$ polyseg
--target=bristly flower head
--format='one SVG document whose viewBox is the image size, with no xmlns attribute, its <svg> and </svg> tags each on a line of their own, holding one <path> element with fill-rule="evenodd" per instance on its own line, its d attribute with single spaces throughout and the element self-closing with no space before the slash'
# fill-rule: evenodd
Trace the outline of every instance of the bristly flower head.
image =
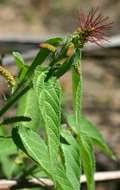
<svg viewBox="0 0 120 190">
<path fill-rule="evenodd" d="M 100 41 L 102 40 L 106 40 L 105 36 L 106 30 L 110 29 L 112 24 L 112 22 L 110 22 L 108 17 L 104 17 L 100 12 L 99 14 L 99 9 L 97 8 L 92 8 L 87 15 L 84 13 L 83 12 L 79 14 L 79 26 L 80 34 L 80 38 L 83 44 L 83 45 L 87 42 L 89 41 L 98 44 L 96 45 L 100 45 Z"/>
</svg>

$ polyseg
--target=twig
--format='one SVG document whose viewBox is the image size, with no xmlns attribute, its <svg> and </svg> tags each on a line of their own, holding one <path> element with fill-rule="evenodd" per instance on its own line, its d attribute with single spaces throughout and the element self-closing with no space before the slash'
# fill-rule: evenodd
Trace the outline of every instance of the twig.
<svg viewBox="0 0 120 190">
<path fill-rule="evenodd" d="M 23 188 L 23 187 L 25 188 L 30 187 L 28 188 L 35 187 L 42 187 L 46 189 L 47 187 L 47 189 L 51 189 L 53 186 L 53 182 L 51 180 L 43 178 L 38 179 L 35 178 L 31 179 L 22 181 L 12 180 L 0 180 L 0 190 L 8 189 Z M 120 179 L 120 171 L 111 171 L 107 172 L 99 172 L 95 173 L 95 174 L 94 178 L 96 182 L 104 181 L 108 181 Z M 81 183 L 85 183 L 86 181 L 85 175 L 82 175 L 81 178 Z"/>
</svg>

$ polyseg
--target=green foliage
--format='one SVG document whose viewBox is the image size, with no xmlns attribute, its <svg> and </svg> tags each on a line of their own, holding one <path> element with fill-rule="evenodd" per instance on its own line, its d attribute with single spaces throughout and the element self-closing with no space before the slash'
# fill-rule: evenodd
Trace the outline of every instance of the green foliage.
<svg viewBox="0 0 120 190">
<path fill-rule="evenodd" d="M 40 137 L 36 132 L 34 132 L 30 129 L 26 127 L 20 127 L 16 130 L 17 129 L 13 129 L 14 133 L 13 137 L 15 141 L 15 142 L 19 148 L 20 148 L 26 153 L 36 162 L 37 162 L 46 173 L 50 177 L 53 179 L 56 184 L 56 188 L 58 185 L 58 189 L 65 190 L 72 190 L 72 188 L 71 184 L 67 178 L 65 174 L 64 170 L 58 163 L 54 166 L 56 166 L 55 171 L 52 164 L 51 166 L 51 162 L 49 154 L 49 148 L 46 144 Z M 16 141 L 15 136 L 20 136 L 18 137 L 22 140 L 20 142 Z M 23 147 L 25 148 L 22 148 Z"/>
<path fill-rule="evenodd" d="M 30 79 L 32 75 L 33 74 L 35 69 L 37 66 L 42 64 L 51 52 L 49 50 L 45 49 L 40 49 L 38 52 L 38 54 L 36 56 L 33 60 L 29 68 L 25 74 L 24 78 L 20 82 L 20 84 L 18 84 L 17 88 L 12 95 L 13 96 L 10 96 L 8 100 L 5 105 L 4 105 L 2 109 L 0 109 L 0 117 L 12 106 L 14 105 L 17 100 L 19 100 L 19 98 L 25 94 L 31 87 L 30 82 L 31 84 L 31 80 Z M 62 38 L 53 38 L 49 40 L 47 40 L 47 43 L 49 43 L 53 45 L 57 46 L 62 42 Z M 17 59 L 19 60 L 20 55 L 17 55 L 16 53 Z"/>
<path fill-rule="evenodd" d="M 37 102 L 37 98 L 33 89 L 31 88 L 27 93 L 20 98 L 17 110 L 17 116 L 19 116 L 23 115 L 25 117 L 31 118 L 31 121 L 29 121 L 29 127 L 35 130 L 39 128 L 40 127 L 39 112 L 39 107 Z M 26 125 L 26 121 L 25 123 L 23 120 L 22 125 Z"/>
<path fill-rule="evenodd" d="M 110 158 L 115 159 L 115 157 L 112 152 L 110 148 L 109 148 L 101 134 L 97 128 L 89 121 L 83 116 L 81 116 L 80 122 L 78 126 L 76 127 L 76 124 L 75 119 L 73 115 L 67 115 L 67 120 L 70 127 L 74 132 L 76 136 L 79 136 L 79 141 L 81 160 L 84 172 L 87 178 L 87 181 L 88 189 L 91 190 L 95 189 L 94 184 L 94 178 L 93 178 L 95 170 L 95 160 L 93 150 L 93 145 L 97 145 L 100 149 L 101 150 L 110 157 Z M 79 131 L 75 130 L 77 129 L 75 128 L 79 128 Z"/>
<path fill-rule="evenodd" d="M 103 153 L 107 154 L 110 158 L 115 159 L 115 157 L 112 152 L 110 148 L 107 145 L 103 137 L 100 132 L 94 124 L 92 123 L 87 119 L 83 116 L 81 118 L 80 125 L 80 129 L 81 133 L 90 139 L 91 139 L 92 144 L 96 144 L 103 152 Z"/>
<path fill-rule="evenodd" d="M 111 158 L 114 158 L 112 152 L 105 142 L 98 129 L 89 121 L 82 114 L 83 81 L 82 77 L 81 56 L 81 48 L 79 41 L 78 34 L 74 33 L 74 34 L 65 39 L 59 38 L 53 38 L 46 41 L 35 57 L 29 67 L 25 64 L 21 54 L 17 52 L 13 53 L 18 69 L 17 82 L 11 95 L 8 99 L 3 107 L 0 111 L 0 162 L 2 166 L 3 175 L 10 179 L 15 173 L 19 180 L 29 177 L 33 174 L 49 178 L 53 180 L 55 190 L 80 190 L 80 177 L 83 170 L 87 180 L 88 190 L 95 190 L 94 177 L 95 168 L 94 145 L 96 145 Z M 61 107 L 62 104 L 61 99 L 62 94 L 61 89 L 61 85 L 59 79 L 61 77 L 70 69 L 72 70 L 72 92 L 73 96 L 72 100 L 73 108 L 73 115 L 63 113 Z M 5 118 L 4 115 L 17 101 L 17 115 L 10 118 Z M 12 137 L 6 137 L 8 133 L 3 130 L 5 125 L 9 125 L 12 130 L 8 130 Z M 61 120 L 61 115 L 65 115 L 67 127 Z M 70 44 L 72 44 L 72 53 L 70 53 Z M 16 160 L 20 161 L 21 167 L 17 166 L 20 165 Z M 51 52 L 51 46 L 55 50 Z M 29 162 L 33 163 L 31 168 Z M 7 165 L 9 169 L 7 172 Z"/>
<path fill-rule="evenodd" d="M 18 81 L 22 81 L 22 78 L 23 80 L 28 69 L 28 67 L 29 66 L 25 65 L 24 60 L 22 56 L 19 52 L 13 52 L 13 57 L 14 55 L 15 60 L 18 70 L 18 77 L 17 75 Z"/>
<path fill-rule="evenodd" d="M 46 173 L 50 174 L 51 172 L 50 164 L 49 160 L 49 156 L 46 144 L 45 143 L 39 135 L 30 129 L 26 127 L 22 126 L 18 127 L 20 128 L 14 129 L 13 130 L 13 138 L 18 147 L 24 151 L 34 160 L 44 169 Z M 17 141 L 16 138 L 16 136 L 20 136 L 19 137 L 21 141 Z M 45 159 L 46 158 L 48 159 Z"/>
<path fill-rule="evenodd" d="M 94 178 L 93 178 L 95 170 L 95 159 L 93 153 L 93 147 L 91 141 L 92 140 L 88 138 L 83 134 L 82 134 L 80 130 L 80 135 L 78 132 L 77 135 L 79 136 L 78 145 L 79 143 L 80 153 L 80 158 L 82 167 L 86 176 L 87 180 L 88 189 L 90 190 L 95 189 L 94 184 Z M 71 116 L 68 120 L 68 122 L 73 130 L 74 130 L 75 126 L 75 122 L 72 116 L 72 119 Z"/>
<path fill-rule="evenodd" d="M 81 135 L 80 138 L 80 142 L 79 144 L 80 148 L 80 152 L 81 158 L 83 169 L 87 179 L 87 182 L 88 190 L 95 190 L 94 180 L 95 164 L 95 159 L 93 153 L 93 148 L 90 142 L 90 140 Z"/>
<path fill-rule="evenodd" d="M 80 122 L 78 128 L 79 126 L 80 134 L 83 136 L 88 137 L 86 138 L 90 139 L 91 142 L 94 146 L 94 144 L 98 146 L 103 153 L 104 153 L 108 156 L 113 159 L 115 159 L 115 157 L 112 152 L 110 148 L 109 148 L 100 132 L 94 124 L 88 120 L 85 116 L 81 116 Z M 73 115 L 67 115 L 68 122 L 73 131 L 75 131 L 77 133 L 75 130 L 76 129 L 75 124 L 76 126 L 75 120 Z"/>
<path fill-rule="evenodd" d="M 39 106 L 40 114 L 42 118 L 43 124 L 45 128 L 47 137 L 47 142 L 49 149 L 49 153 L 51 161 L 52 163 L 53 161 L 53 166 L 54 166 L 57 156 L 60 138 L 60 121 L 61 99 L 61 94 L 59 82 L 54 79 L 49 80 L 48 82 L 44 82 L 45 78 L 45 73 L 38 70 L 36 70 L 34 79 L 33 80 L 34 87 L 36 94 Z"/>
<path fill-rule="evenodd" d="M 6 155 L 16 154 L 17 150 L 17 148 L 12 139 L 13 138 L 0 136 L 0 155 L 4 155 L 8 156 Z"/>
<path fill-rule="evenodd" d="M 14 171 L 15 171 L 16 167 L 16 165 L 14 161 L 9 158 L 9 157 L 5 155 L 1 155 L 0 157 L 0 161 L 2 166 L 2 169 L 5 175 L 8 179 L 11 179 L 12 176 Z"/>
<path fill-rule="evenodd" d="M 68 145 L 66 144 L 62 144 L 62 149 L 63 151 L 65 164 L 66 174 L 68 178 L 71 182 L 74 190 L 79 190 L 80 188 L 80 172 L 81 174 L 80 167 L 80 151 L 78 143 L 75 138 L 71 135 L 72 134 L 67 132 L 69 131 L 63 130 L 62 133 L 62 135 L 66 140 L 69 144 Z"/>
</svg>

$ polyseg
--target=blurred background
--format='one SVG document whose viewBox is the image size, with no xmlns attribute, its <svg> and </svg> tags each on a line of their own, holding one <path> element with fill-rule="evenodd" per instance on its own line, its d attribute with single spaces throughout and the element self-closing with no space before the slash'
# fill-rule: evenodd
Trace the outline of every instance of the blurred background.
<svg viewBox="0 0 120 190">
<path fill-rule="evenodd" d="M 114 26 L 112 30 L 112 34 L 118 34 L 120 28 L 119 24 L 120 12 L 120 1 L 118 0 L 83 0 L 28 0 L 22 1 L 14 0 L 0 0 L 0 33 L 3 34 L 13 35 L 13 33 L 16 35 L 36 35 L 41 36 L 41 35 L 61 33 L 63 34 L 67 32 L 68 33 L 74 30 L 75 25 L 76 27 L 77 21 L 77 15 L 78 11 L 82 9 L 87 11 L 90 7 L 94 7 L 98 6 L 104 14 L 109 16 L 114 23 Z"/>
<path fill-rule="evenodd" d="M 112 41 L 106 47 L 101 49 L 92 47 L 87 50 L 83 51 L 83 61 L 84 83 L 84 112 L 90 120 L 94 122 L 100 130 L 108 143 L 114 152 L 118 159 L 116 162 L 110 160 L 96 150 L 97 166 L 97 171 L 120 170 L 120 115 L 120 61 L 120 36 L 119 32 L 120 28 L 120 0 L 48 0 L 0 0 L 0 54 L 4 65 L 15 75 L 16 69 L 13 61 L 10 55 L 11 52 L 17 50 L 24 54 L 25 57 L 29 59 L 34 55 L 34 51 L 37 47 L 38 43 L 51 36 L 57 35 L 59 36 L 68 34 L 73 31 L 78 25 L 77 17 L 80 10 L 88 11 L 92 7 L 98 7 L 104 15 L 109 16 L 113 23 L 112 29 L 108 35 Z M 68 102 L 67 108 L 71 110 L 71 86 L 68 72 L 61 80 Z M 120 190 L 120 184 L 118 180 L 113 182 L 98 183 L 96 190 Z M 8 94 L 8 88 L 4 80 L 0 77 L 0 106 L 4 105 L 2 97 L 4 94 Z M 14 111 L 8 115 L 12 115 L 16 112 Z M 86 187 L 82 188 L 86 190 Z"/>
</svg>

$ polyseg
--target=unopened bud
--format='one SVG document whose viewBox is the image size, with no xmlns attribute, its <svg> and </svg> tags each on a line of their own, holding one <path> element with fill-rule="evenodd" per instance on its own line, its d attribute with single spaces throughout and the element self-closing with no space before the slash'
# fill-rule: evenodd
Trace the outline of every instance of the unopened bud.
<svg viewBox="0 0 120 190">
<path fill-rule="evenodd" d="M 49 50 L 54 53 L 56 51 L 56 47 L 48 43 L 42 43 L 38 46 L 41 48 L 44 48 Z"/>
</svg>

